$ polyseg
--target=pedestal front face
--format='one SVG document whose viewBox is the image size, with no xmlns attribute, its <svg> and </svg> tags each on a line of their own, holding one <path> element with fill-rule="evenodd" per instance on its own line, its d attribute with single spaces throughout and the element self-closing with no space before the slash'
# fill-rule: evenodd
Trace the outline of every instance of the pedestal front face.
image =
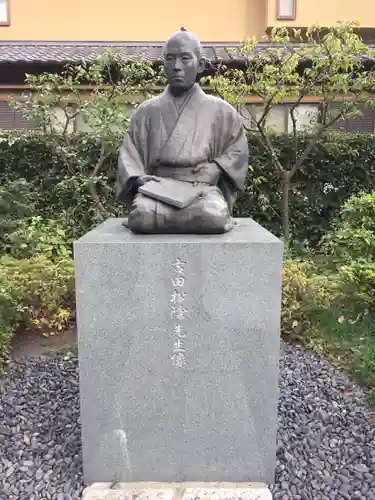
<svg viewBox="0 0 375 500">
<path fill-rule="evenodd" d="M 276 456 L 276 428 L 282 259 L 282 242 L 251 220 L 239 218 L 237 227 L 230 233 L 215 236 L 175 235 L 134 235 L 124 228 L 120 219 L 110 219 L 75 243 L 77 310 L 79 341 L 81 408 L 85 480 L 89 483 L 96 481 L 252 481 L 273 482 Z"/>
</svg>

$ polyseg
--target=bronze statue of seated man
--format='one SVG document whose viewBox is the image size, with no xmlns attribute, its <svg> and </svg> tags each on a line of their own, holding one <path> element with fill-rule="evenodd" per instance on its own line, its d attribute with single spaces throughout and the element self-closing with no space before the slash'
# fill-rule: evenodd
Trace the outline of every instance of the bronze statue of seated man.
<svg viewBox="0 0 375 500">
<path fill-rule="evenodd" d="M 195 36 L 185 31 L 180 31 L 169 37 L 164 50 L 164 66 L 168 85 L 162 94 L 140 104 L 132 116 L 127 134 L 120 149 L 117 178 L 117 197 L 130 207 L 127 225 L 135 233 L 189 233 L 202 234 L 225 233 L 234 227 L 232 212 L 237 193 L 243 189 L 248 167 L 248 145 L 241 117 L 231 105 L 219 98 L 205 94 L 196 82 L 197 76 L 205 67 L 201 44 Z"/>
</svg>

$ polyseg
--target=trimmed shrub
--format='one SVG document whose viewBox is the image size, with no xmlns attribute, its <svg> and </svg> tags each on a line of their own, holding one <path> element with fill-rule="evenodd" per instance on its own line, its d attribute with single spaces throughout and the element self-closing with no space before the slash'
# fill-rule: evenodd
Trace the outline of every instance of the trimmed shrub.
<svg viewBox="0 0 375 500">
<path fill-rule="evenodd" d="M 68 239 L 66 232 L 61 226 L 61 222 L 53 219 L 43 219 L 39 216 L 33 217 L 27 217 L 20 220 L 17 228 L 5 235 L 4 240 L 5 248 L 8 253 L 16 258 L 26 259 L 40 254 L 45 257 L 53 260 L 58 258 L 71 256 Z"/>
<path fill-rule="evenodd" d="M 60 258 L 54 262 L 44 255 L 39 255 L 29 259 L 15 259 L 9 256 L 0 257 L 0 360 L 6 357 L 11 337 L 19 327 L 53 331 L 60 331 L 65 327 L 74 307 L 74 269 L 72 260 L 68 258 Z"/>
<path fill-rule="evenodd" d="M 281 330 L 284 337 L 295 339 L 308 336 L 311 332 L 316 311 L 323 309 L 328 308 L 333 297 L 327 280 L 322 276 L 316 275 L 313 263 L 290 259 L 285 259 L 283 269 L 282 305 L 281 318 Z"/>
<path fill-rule="evenodd" d="M 375 193 L 361 193 L 360 195 L 351 197 L 343 205 L 338 216 L 332 224 L 332 229 L 326 233 L 322 240 L 322 251 L 329 256 L 333 267 L 336 271 L 336 281 L 346 299 L 361 304 L 375 308 Z"/>
<path fill-rule="evenodd" d="M 333 221 L 331 230 L 322 238 L 322 248 L 325 254 L 332 255 L 335 261 L 339 263 L 348 263 L 356 259 L 370 259 L 375 261 L 375 193 L 361 193 L 360 195 L 352 197 L 345 202 L 341 208 L 338 217 Z"/>
<path fill-rule="evenodd" d="M 354 303 L 364 304 L 375 309 L 375 262 L 369 259 L 361 258 L 360 259 L 354 260 L 348 264 L 339 267 L 338 272 L 339 281 L 342 283 L 341 290 L 343 295 L 349 300 L 351 299 Z"/>
</svg>

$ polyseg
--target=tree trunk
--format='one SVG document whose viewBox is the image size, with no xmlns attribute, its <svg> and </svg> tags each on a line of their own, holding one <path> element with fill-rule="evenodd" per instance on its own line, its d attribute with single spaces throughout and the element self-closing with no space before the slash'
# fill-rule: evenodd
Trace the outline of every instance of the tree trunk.
<svg viewBox="0 0 375 500">
<path fill-rule="evenodd" d="M 290 172 L 287 170 L 282 170 L 282 207 L 281 211 L 282 215 L 282 223 L 283 235 L 285 244 L 289 244 L 290 234 L 289 211 L 289 203 L 290 181 Z"/>
</svg>

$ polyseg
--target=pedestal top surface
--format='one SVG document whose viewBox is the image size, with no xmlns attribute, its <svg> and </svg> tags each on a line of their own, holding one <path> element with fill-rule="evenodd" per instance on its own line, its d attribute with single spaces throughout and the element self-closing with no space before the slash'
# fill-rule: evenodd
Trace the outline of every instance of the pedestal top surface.
<svg viewBox="0 0 375 500">
<path fill-rule="evenodd" d="M 236 219 L 237 224 L 235 228 L 227 233 L 215 235 L 177 234 L 165 234 L 141 235 L 133 233 L 123 225 L 125 218 L 110 218 L 79 239 L 74 243 L 103 243 L 107 244 L 114 243 L 193 243 L 201 242 L 210 243 L 263 243 L 282 244 L 281 240 L 250 218 L 240 218 Z"/>
</svg>

